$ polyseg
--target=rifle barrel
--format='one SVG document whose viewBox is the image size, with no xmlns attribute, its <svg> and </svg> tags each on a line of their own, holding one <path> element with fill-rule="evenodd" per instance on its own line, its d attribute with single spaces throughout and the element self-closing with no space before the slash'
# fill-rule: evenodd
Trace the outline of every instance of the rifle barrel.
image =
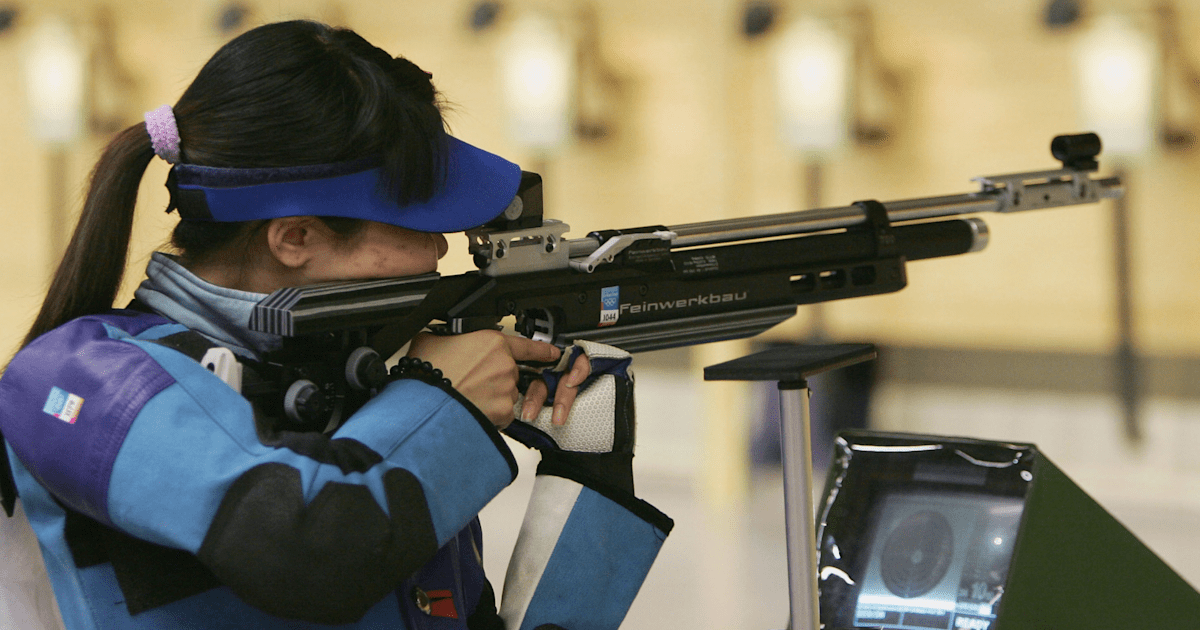
<svg viewBox="0 0 1200 630">
<path fill-rule="evenodd" d="M 676 234 L 673 247 L 687 247 L 784 236 L 849 228 L 866 222 L 866 213 L 860 206 L 850 205 L 740 218 L 692 223 L 667 227 Z M 1002 188 L 977 192 L 925 198 L 890 201 L 883 204 L 893 224 L 937 218 L 979 213 L 1012 211 Z M 1091 198 L 1060 194 L 1069 189 L 1073 182 L 1052 182 L 1028 186 L 1027 194 L 1044 188 L 1053 189 L 1054 195 L 1047 194 L 1045 200 L 1032 207 L 1045 208 L 1094 202 L 1097 198 L 1110 198 L 1122 195 L 1122 186 L 1118 178 L 1090 179 L 1096 194 Z M 570 239 L 570 254 L 572 258 L 589 256 L 601 244 L 593 238 Z"/>
<path fill-rule="evenodd" d="M 669 227 L 677 236 L 673 246 L 684 247 L 765 238 L 849 228 L 864 223 L 867 217 L 863 208 L 855 205 L 840 207 L 824 208 L 777 214 L 688 224 Z M 997 194 L 971 193 L 914 200 L 896 201 L 884 203 L 891 223 L 922 219 L 995 211 L 998 205 Z"/>
</svg>

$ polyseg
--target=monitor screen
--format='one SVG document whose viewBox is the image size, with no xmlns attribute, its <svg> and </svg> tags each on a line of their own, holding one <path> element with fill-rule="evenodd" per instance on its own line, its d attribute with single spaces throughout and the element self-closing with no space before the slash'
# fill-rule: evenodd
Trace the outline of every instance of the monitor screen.
<svg viewBox="0 0 1200 630">
<path fill-rule="evenodd" d="M 868 526 L 868 559 L 855 606 L 854 623 L 859 627 L 905 630 L 990 630 L 1003 590 L 1023 507 L 1021 499 L 980 494 L 916 491 L 889 492 L 881 498 Z"/>
<path fill-rule="evenodd" d="M 830 472 L 818 519 L 818 559 L 821 621 L 827 630 L 854 628 L 897 630 L 994 630 L 1013 558 L 1032 474 L 1031 446 L 977 441 L 861 432 L 839 435 L 837 456 Z"/>
</svg>

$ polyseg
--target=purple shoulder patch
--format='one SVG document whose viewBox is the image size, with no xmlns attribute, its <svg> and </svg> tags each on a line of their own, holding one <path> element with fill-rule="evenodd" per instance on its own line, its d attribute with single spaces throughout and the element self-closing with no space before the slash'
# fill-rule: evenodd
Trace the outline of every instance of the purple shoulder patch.
<svg viewBox="0 0 1200 630">
<path fill-rule="evenodd" d="M 108 485 L 114 461 L 134 418 L 147 401 L 174 382 L 171 376 L 136 345 L 110 337 L 109 328 L 135 336 L 150 328 L 172 323 L 161 316 L 127 311 L 115 312 L 76 319 L 39 337 L 16 355 L 0 380 L 0 430 L 19 459 L 42 484 L 67 506 L 102 522 L 110 524 L 107 507 Z"/>
</svg>

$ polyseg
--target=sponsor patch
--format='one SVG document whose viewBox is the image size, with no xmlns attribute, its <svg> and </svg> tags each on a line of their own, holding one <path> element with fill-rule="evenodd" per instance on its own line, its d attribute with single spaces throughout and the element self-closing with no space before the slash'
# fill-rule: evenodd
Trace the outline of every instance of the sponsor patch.
<svg viewBox="0 0 1200 630">
<path fill-rule="evenodd" d="M 78 418 L 84 399 L 68 392 L 58 387 L 53 387 L 43 408 L 43 412 L 70 424 L 74 424 Z"/>
<path fill-rule="evenodd" d="M 603 288 L 601 292 L 601 309 L 599 323 L 600 326 L 606 326 L 615 324 L 618 320 L 620 311 L 619 286 Z"/>
</svg>

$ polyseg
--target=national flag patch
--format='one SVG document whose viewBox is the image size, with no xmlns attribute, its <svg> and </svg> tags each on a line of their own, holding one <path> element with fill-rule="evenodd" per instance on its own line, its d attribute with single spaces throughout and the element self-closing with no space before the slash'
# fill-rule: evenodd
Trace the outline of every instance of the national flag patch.
<svg viewBox="0 0 1200 630">
<path fill-rule="evenodd" d="M 70 424 L 74 424 L 78 418 L 84 399 L 68 392 L 58 387 L 53 387 L 43 408 L 44 412 L 50 415 Z"/>
</svg>

